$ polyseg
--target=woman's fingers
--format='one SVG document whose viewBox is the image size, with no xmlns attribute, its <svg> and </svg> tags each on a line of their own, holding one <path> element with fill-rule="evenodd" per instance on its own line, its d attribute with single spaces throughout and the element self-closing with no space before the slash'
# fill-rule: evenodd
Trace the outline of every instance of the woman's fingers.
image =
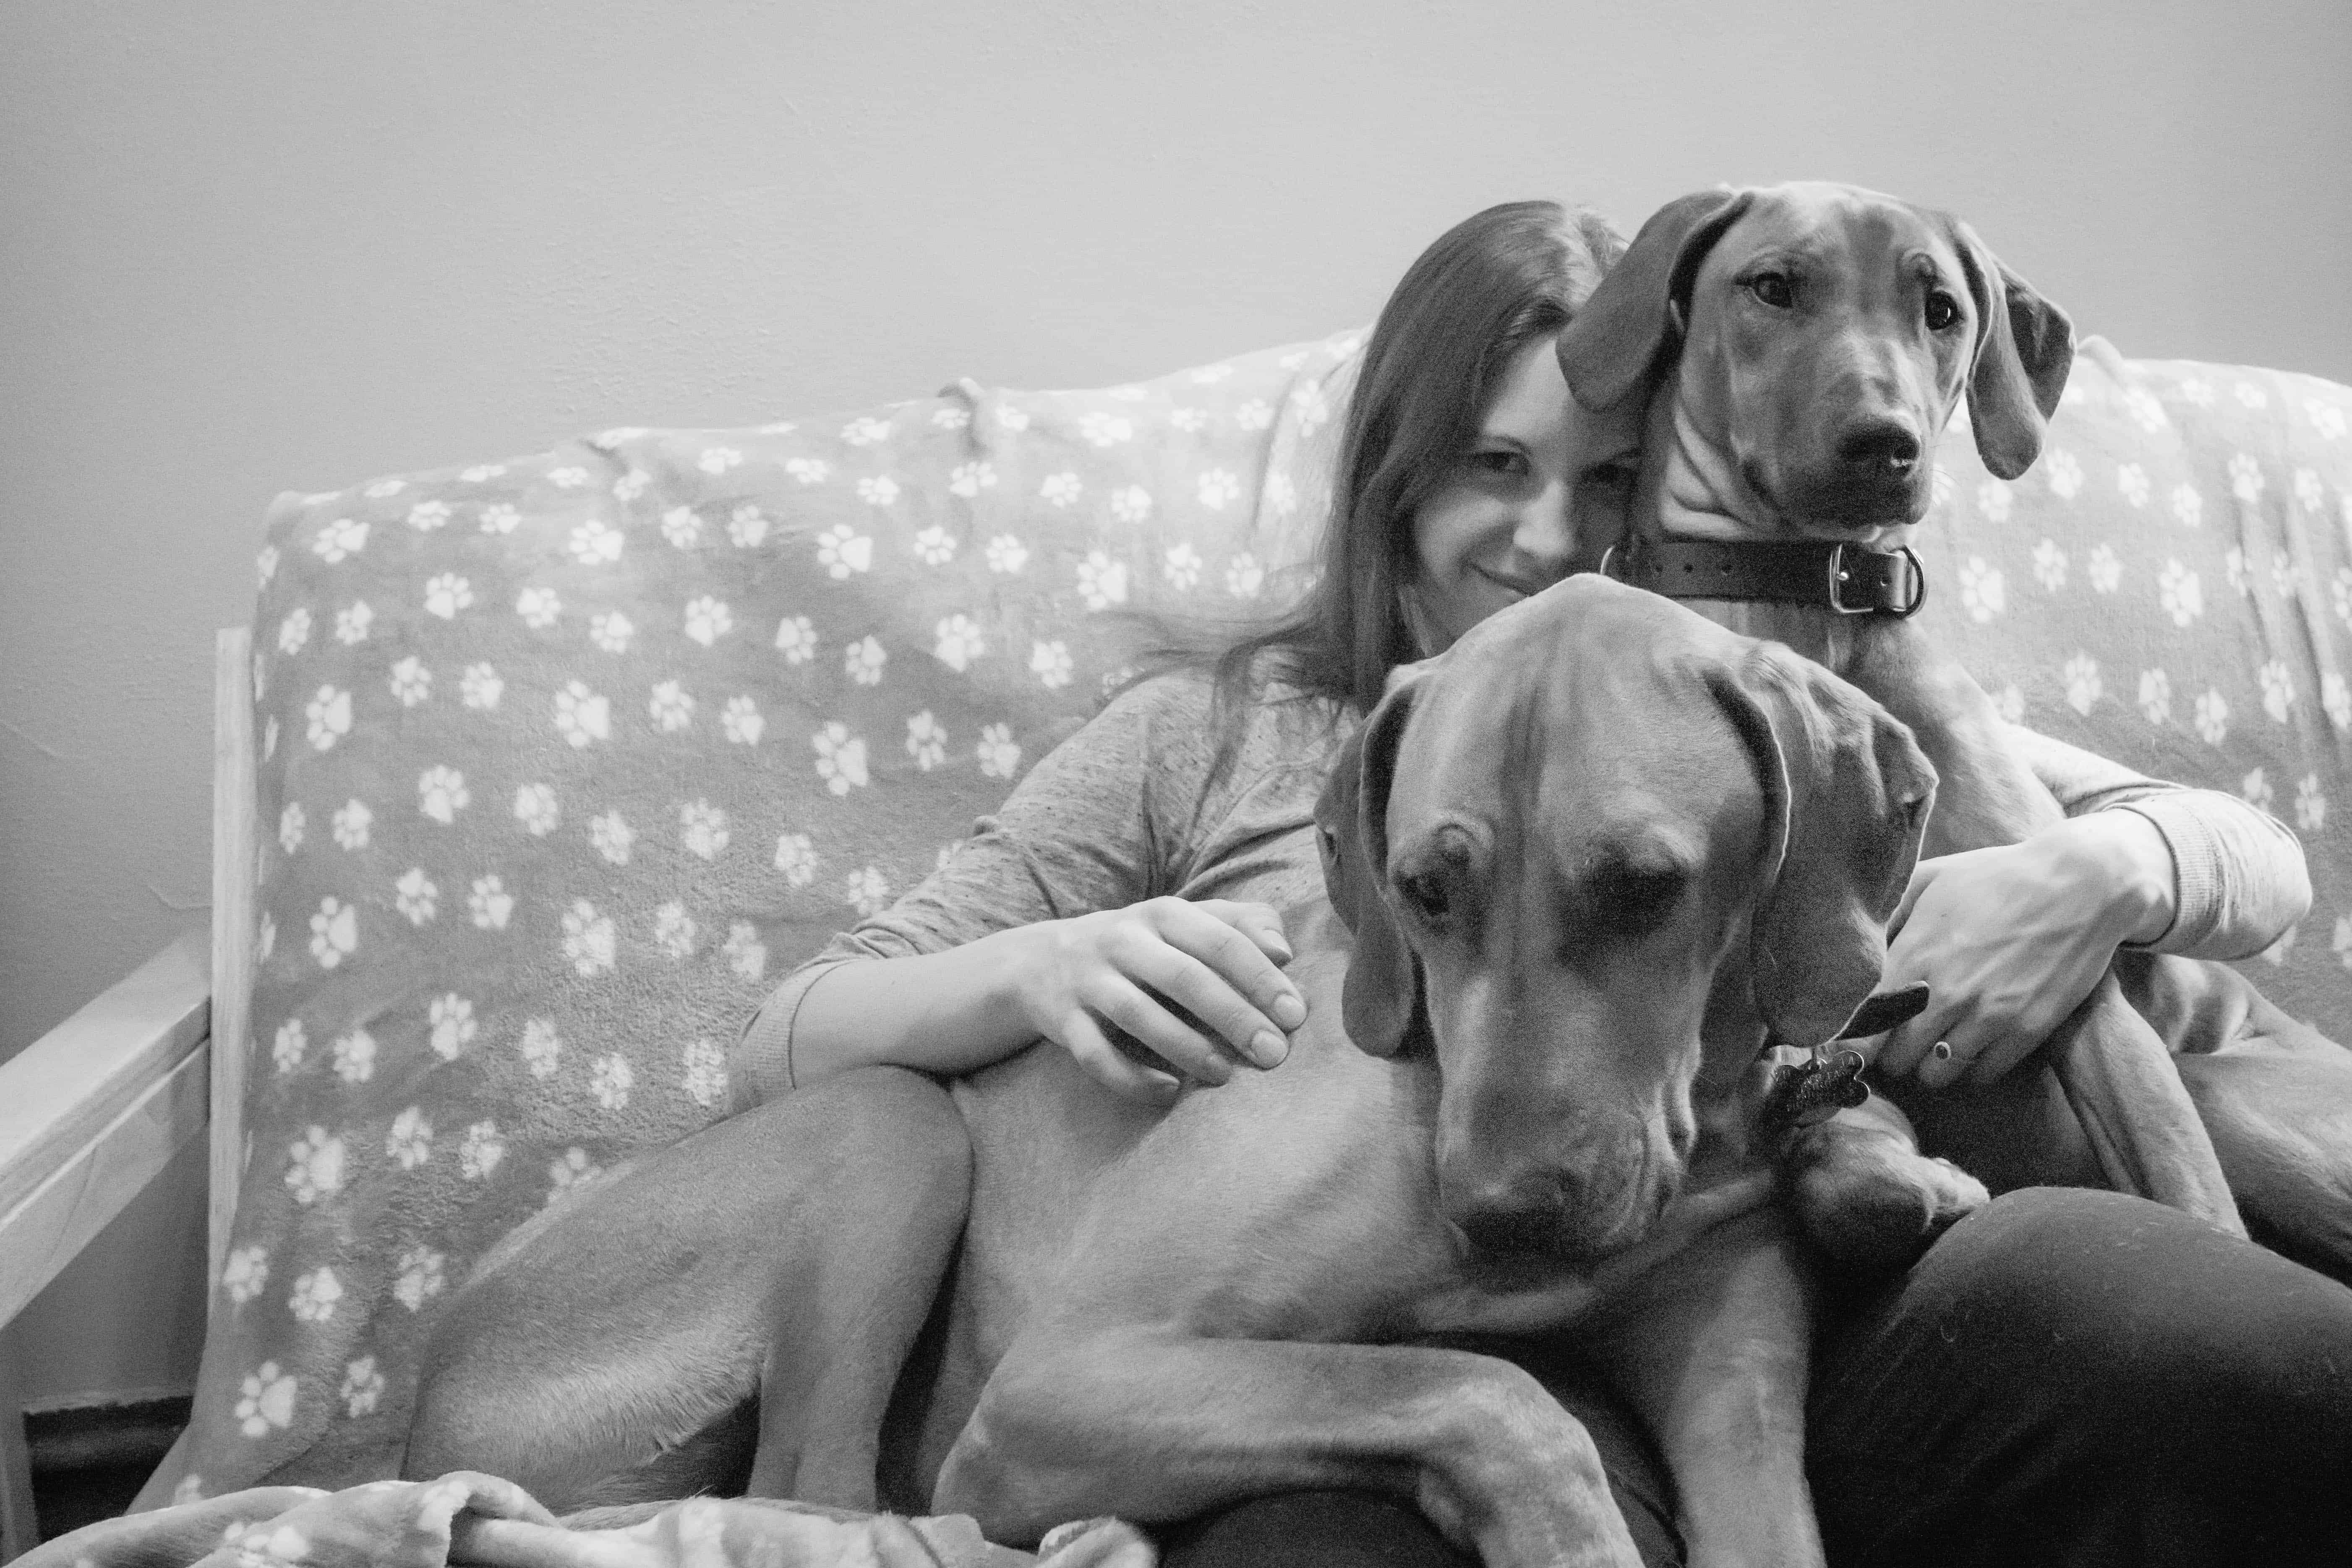
<svg viewBox="0 0 2352 1568">
<path fill-rule="evenodd" d="M 1215 900 L 1199 901 L 1188 907 L 1209 914 L 1241 931 L 1277 966 L 1286 965 L 1294 955 L 1281 917 L 1271 906 L 1260 902 Z"/>
<path fill-rule="evenodd" d="M 1165 984 L 1161 973 L 1137 976 L 1171 994 L 1252 1060 L 1272 1052 L 1272 1066 L 1287 1047 L 1282 1036 L 1304 1024 L 1307 1009 L 1302 994 L 1279 967 L 1291 954 L 1277 915 L 1265 906 L 1213 901 L 1195 905 L 1171 899 L 1158 912 L 1157 929 L 1169 944 L 1205 967 L 1218 988 L 1179 994 Z M 1254 1036 L 1270 1031 L 1275 1037 L 1262 1048 L 1252 1045 Z"/>
<path fill-rule="evenodd" d="M 1096 1021 L 1083 1010 L 1074 1008 L 1059 1019 L 1048 1037 L 1070 1054 L 1088 1075 L 1116 1094 L 1143 1104 L 1164 1105 L 1175 1099 L 1181 1086 L 1175 1077 L 1136 1062 L 1115 1048 Z"/>
<path fill-rule="evenodd" d="M 1215 1044 L 1175 1016 L 1135 983 L 1121 976 L 1105 976 L 1085 999 L 1088 1011 L 1121 1029 L 1184 1076 L 1213 1087 L 1228 1081 L 1234 1069 L 1231 1060 Z"/>
</svg>

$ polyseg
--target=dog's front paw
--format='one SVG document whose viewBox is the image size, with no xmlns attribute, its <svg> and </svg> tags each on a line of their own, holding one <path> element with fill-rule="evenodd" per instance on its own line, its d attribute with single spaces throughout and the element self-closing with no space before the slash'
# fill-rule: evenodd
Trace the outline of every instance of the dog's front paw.
<svg viewBox="0 0 2352 1568">
<path fill-rule="evenodd" d="M 1869 1283 L 1910 1267 L 1948 1226 L 1990 1201 L 1983 1184 L 1948 1161 L 1927 1157 L 1906 1139 L 1886 1130 L 1838 1118 L 1804 1131 L 1792 1152 L 1789 1166 L 1799 1224 L 1848 1283 Z"/>
</svg>

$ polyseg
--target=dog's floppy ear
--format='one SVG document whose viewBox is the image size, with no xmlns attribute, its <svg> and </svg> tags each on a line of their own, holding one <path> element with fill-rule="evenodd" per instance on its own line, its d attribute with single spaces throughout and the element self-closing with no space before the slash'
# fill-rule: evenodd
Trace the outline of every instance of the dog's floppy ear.
<svg viewBox="0 0 2352 1568">
<path fill-rule="evenodd" d="M 1775 644 L 1754 648 L 1717 686 L 1719 698 L 1752 751 L 1765 785 L 1768 884 L 1753 917 L 1750 954 L 1755 1000 L 1767 1025 L 1785 1043 L 1810 1047 L 1837 1037 L 1880 983 L 1885 954 L 1885 928 L 1908 882 L 1934 795 L 1937 775 L 1906 728 L 1858 689 Z"/>
<path fill-rule="evenodd" d="M 2065 313 L 1999 260 L 1968 225 L 1947 215 L 1944 218 L 1964 269 L 1980 326 L 1966 397 L 1976 447 L 1988 470 L 2004 480 L 2023 475 L 2039 455 L 2048 418 L 2054 413 L 2071 370 L 2074 353 L 2073 326 Z"/>
<path fill-rule="evenodd" d="M 1720 188 L 1680 197 L 1654 214 L 1561 333 L 1556 345 L 1563 374 L 1578 404 L 1591 412 L 1606 411 L 1648 385 L 1660 357 L 1685 324 L 1692 279 L 1711 247 L 1752 203 L 1754 193 Z"/>
<path fill-rule="evenodd" d="M 1420 964 L 1383 897 L 1387 852 L 1385 822 L 1398 748 L 1410 715 L 1423 666 L 1412 666 L 1392 676 L 1387 691 L 1362 726 L 1348 741 L 1318 800 L 1316 821 L 1328 896 L 1354 938 L 1354 949 L 1343 984 L 1342 1016 L 1347 1034 L 1359 1047 L 1374 1056 L 1391 1056 L 1425 1036 Z"/>
</svg>

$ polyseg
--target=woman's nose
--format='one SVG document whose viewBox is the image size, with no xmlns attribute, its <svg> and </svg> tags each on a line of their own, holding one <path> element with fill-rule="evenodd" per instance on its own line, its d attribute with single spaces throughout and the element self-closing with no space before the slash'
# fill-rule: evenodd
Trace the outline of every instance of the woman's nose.
<svg viewBox="0 0 2352 1568">
<path fill-rule="evenodd" d="M 1514 531 L 1513 544 L 1519 553 L 1548 567 L 1561 567 L 1573 556 L 1576 542 L 1571 488 L 1561 481 L 1547 482 L 1523 507 Z"/>
</svg>

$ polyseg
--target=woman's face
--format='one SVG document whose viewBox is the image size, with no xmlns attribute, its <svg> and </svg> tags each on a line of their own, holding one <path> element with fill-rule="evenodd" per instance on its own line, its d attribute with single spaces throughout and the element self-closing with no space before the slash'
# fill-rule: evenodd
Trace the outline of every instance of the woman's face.
<svg viewBox="0 0 2352 1568">
<path fill-rule="evenodd" d="M 1413 571 L 1410 592 L 1427 653 L 1436 653 L 1485 617 L 1560 580 L 1573 570 L 1591 568 L 1625 526 L 1639 432 L 1623 417 L 1590 416 L 1574 404 L 1557 362 L 1554 336 L 1545 336 L 1518 350 L 1499 379 L 1472 443 L 1412 518 Z"/>
</svg>

